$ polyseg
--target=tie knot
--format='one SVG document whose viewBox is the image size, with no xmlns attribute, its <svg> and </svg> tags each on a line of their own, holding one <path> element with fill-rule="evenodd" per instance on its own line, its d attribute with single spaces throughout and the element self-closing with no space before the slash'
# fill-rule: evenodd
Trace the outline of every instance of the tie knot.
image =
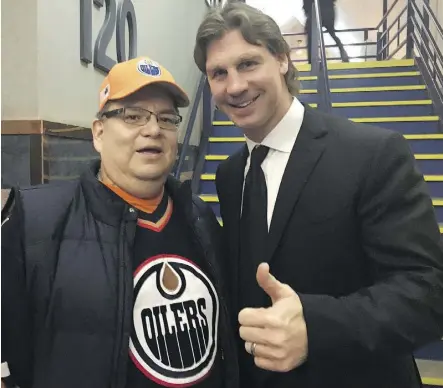
<svg viewBox="0 0 443 388">
<path fill-rule="evenodd" d="M 269 148 L 265 146 L 259 145 L 253 148 L 251 155 L 251 165 L 257 166 L 261 166 L 269 151 Z"/>
</svg>

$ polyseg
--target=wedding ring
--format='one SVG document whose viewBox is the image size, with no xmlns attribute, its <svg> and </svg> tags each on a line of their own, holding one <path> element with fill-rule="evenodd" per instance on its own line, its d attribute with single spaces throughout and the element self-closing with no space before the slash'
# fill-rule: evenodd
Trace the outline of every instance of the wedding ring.
<svg viewBox="0 0 443 388">
<path fill-rule="evenodd" d="M 257 343 L 256 345 L 255 341 L 254 343 L 251 343 L 251 346 L 250 351 L 252 356 L 255 357 L 255 352 Z"/>
</svg>

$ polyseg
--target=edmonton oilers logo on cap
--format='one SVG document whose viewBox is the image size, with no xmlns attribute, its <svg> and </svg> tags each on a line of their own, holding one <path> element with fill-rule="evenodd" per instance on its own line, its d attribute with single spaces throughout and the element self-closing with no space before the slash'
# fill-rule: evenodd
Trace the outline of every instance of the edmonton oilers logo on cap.
<svg viewBox="0 0 443 388">
<path fill-rule="evenodd" d="M 155 77 L 157 77 L 161 75 L 161 70 L 159 65 L 155 62 L 150 60 L 145 59 L 138 61 L 137 68 L 138 70 L 141 74 L 150 76 Z"/>
</svg>

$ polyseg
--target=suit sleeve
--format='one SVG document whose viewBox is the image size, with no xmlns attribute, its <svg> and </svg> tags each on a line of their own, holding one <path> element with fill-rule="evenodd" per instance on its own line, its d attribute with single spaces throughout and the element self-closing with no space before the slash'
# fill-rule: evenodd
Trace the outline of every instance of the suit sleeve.
<svg viewBox="0 0 443 388">
<path fill-rule="evenodd" d="M 358 200 L 358 215 L 360 222 L 362 246 L 369 262 L 376 274 L 376 280 L 372 285 L 353 294 L 337 298 L 324 295 L 300 295 L 308 332 L 309 358 L 317 358 L 371 356 L 391 356 L 395 354 L 410 354 L 419 347 L 436 340 L 443 334 L 443 247 L 433 207 L 422 175 L 416 168 L 414 158 L 405 139 L 399 134 L 394 134 L 382 142 L 367 175 Z"/>
<path fill-rule="evenodd" d="M 2 373 L 2 378 L 6 378 L 10 385 L 16 384 L 22 388 L 31 387 L 32 365 L 32 327 L 30 319 L 30 313 L 27 295 L 24 259 L 22 218 L 19 206 L 16 202 L 13 208 L 6 218 L 2 220 L 1 263 L 1 348 Z"/>
</svg>

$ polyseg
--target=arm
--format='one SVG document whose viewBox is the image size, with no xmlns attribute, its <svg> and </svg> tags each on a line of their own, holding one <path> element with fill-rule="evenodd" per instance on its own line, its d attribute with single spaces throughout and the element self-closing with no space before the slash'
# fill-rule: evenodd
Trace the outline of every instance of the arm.
<svg viewBox="0 0 443 388">
<path fill-rule="evenodd" d="M 358 214 L 360 219 L 362 244 L 367 258 L 375 270 L 377 278 L 374 284 L 353 294 L 339 298 L 322 295 L 300 295 L 308 333 L 309 358 L 369 355 L 411 354 L 415 349 L 439 338 L 443 332 L 443 249 L 434 211 L 422 174 L 417 170 L 406 140 L 399 134 L 394 134 L 381 145 L 375 155 L 359 199 Z"/>
<path fill-rule="evenodd" d="M 5 218 L 2 213 L 1 281 L 1 340 L 1 346 L 2 364 L 7 362 L 2 369 L 5 373 L 4 377 L 11 372 L 7 383 L 13 380 L 15 384 L 23 388 L 31 387 L 32 365 L 32 346 L 31 321 L 29 312 L 24 265 L 23 232 L 21 212 L 16 202 Z"/>
</svg>

